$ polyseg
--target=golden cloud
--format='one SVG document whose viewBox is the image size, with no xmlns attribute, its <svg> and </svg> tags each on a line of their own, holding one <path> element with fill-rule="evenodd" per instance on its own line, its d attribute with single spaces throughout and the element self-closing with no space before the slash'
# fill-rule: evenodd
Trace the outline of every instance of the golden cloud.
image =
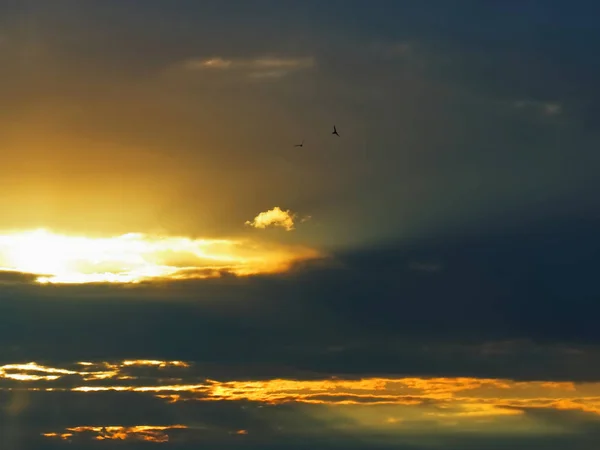
<svg viewBox="0 0 600 450">
<path fill-rule="evenodd" d="M 286 231 L 290 231 L 294 230 L 295 223 L 294 222 L 296 215 L 289 210 L 284 211 L 284 210 L 277 206 L 272 209 L 258 214 L 252 221 L 247 221 L 246 224 L 255 228 L 262 229 L 269 227 L 280 227 L 286 229 Z"/>
<path fill-rule="evenodd" d="M 130 360 L 126 360 L 121 362 L 76 362 L 71 369 L 63 368 L 55 368 L 42 365 L 33 362 L 17 364 L 7 364 L 0 367 L 0 379 L 13 380 L 24 382 L 47 381 L 55 381 L 67 376 L 78 377 L 85 381 L 116 379 L 124 380 L 136 378 L 127 374 L 126 369 L 140 367 L 154 367 L 158 369 L 175 368 L 189 368 L 188 364 L 181 361 Z"/>
<path fill-rule="evenodd" d="M 514 382 L 507 380 L 468 378 L 413 378 L 383 379 L 375 378 L 349 381 L 331 380 L 303 381 L 297 380 L 236 381 L 226 382 L 207 380 L 202 384 L 151 386 L 81 386 L 72 389 L 81 392 L 126 391 L 152 394 L 171 403 L 186 401 L 249 401 L 272 405 L 288 403 L 323 405 L 332 407 L 353 406 L 393 406 L 407 408 L 418 406 L 431 417 L 447 417 L 464 418 L 468 417 L 523 414 L 525 409 L 546 408 L 561 410 L 575 410 L 600 415 L 600 383 L 590 383 L 580 386 L 574 393 L 570 383 L 550 388 L 542 382 Z"/>
<path fill-rule="evenodd" d="M 184 425 L 176 424 L 178 425 L 158 426 L 141 425 L 132 427 L 116 426 L 106 426 L 102 427 L 96 426 L 83 426 L 66 428 L 65 432 L 59 433 L 54 432 L 42 433 L 43 436 L 49 438 L 56 438 L 64 440 L 71 440 L 78 435 L 88 434 L 95 440 L 101 441 L 110 440 L 117 440 L 121 441 L 130 440 L 160 443 L 169 442 L 169 437 L 168 432 L 172 430 L 181 429 L 187 429 L 188 427 Z"/>
<path fill-rule="evenodd" d="M 502 379 L 464 377 L 460 378 L 371 378 L 348 380 L 333 378 L 310 381 L 283 379 L 236 381 L 221 381 L 198 378 L 194 373 L 194 365 L 183 361 L 137 360 L 126 360 L 119 362 L 79 362 L 68 368 L 49 367 L 33 363 L 0 365 L 0 378 L 12 383 L 35 383 L 35 390 L 68 390 L 76 392 L 104 392 L 109 391 L 146 393 L 170 402 L 189 401 L 248 401 L 270 404 L 290 403 L 341 406 L 393 405 L 407 407 L 420 405 L 432 408 L 429 415 L 461 417 L 494 414 L 514 415 L 527 408 L 550 408 L 560 410 L 576 410 L 600 415 L 600 383 L 547 382 L 543 381 L 520 382 Z M 145 367 L 144 380 L 154 380 L 153 384 L 137 384 L 141 381 L 131 369 Z M 70 377 L 74 384 L 69 387 L 53 387 L 63 377 Z M 77 379 L 94 384 L 78 384 Z M 173 380 L 184 381 L 172 384 Z"/>
<path fill-rule="evenodd" d="M 379 429 L 393 432 L 414 426 L 461 426 L 486 431 L 498 426 L 517 427 L 545 426 L 527 412 L 533 410 L 578 411 L 600 421 L 600 382 L 585 383 L 534 381 L 522 382 L 504 379 L 466 377 L 456 378 L 426 378 L 416 377 L 345 379 L 331 378 L 316 380 L 272 379 L 266 380 L 222 381 L 206 379 L 200 375 L 202 371 L 189 362 L 177 361 L 142 360 L 128 360 L 117 362 L 80 362 L 64 367 L 49 367 L 32 362 L 25 364 L 8 364 L 0 367 L 1 390 L 66 391 L 83 394 L 94 392 L 127 392 L 152 396 L 172 404 L 183 402 L 251 402 L 265 407 L 283 404 L 295 404 L 303 407 L 304 412 L 331 423 L 332 417 L 350 419 L 364 429 Z M 170 430 L 177 428 L 185 429 L 186 425 L 171 425 L 162 427 L 152 426 L 125 427 L 121 426 L 97 427 L 81 426 L 45 433 L 48 438 L 70 440 L 81 434 L 96 440 L 139 440 L 166 442 Z M 243 429 L 234 433 L 245 434 L 252 431 Z"/>
<path fill-rule="evenodd" d="M 0 378 L 4 378 L 22 381 L 55 380 L 56 380 L 65 375 L 72 375 L 77 373 L 76 371 L 47 367 L 39 365 L 34 362 L 31 362 L 26 364 L 8 364 L 0 367 Z"/>
<path fill-rule="evenodd" d="M 239 276 L 284 272 L 296 262 L 319 257 L 319 253 L 313 249 L 297 246 L 269 245 L 254 241 L 229 239 L 195 239 L 171 236 L 154 236 L 137 233 L 131 233 L 120 236 L 104 238 L 92 238 L 80 236 L 63 236 L 40 228 L 39 230 L 0 234 L 0 270 L 37 275 L 36 280 L 40 283 L 133 283 L 157 279 L 168 279 L 175 280 L 217 277 L 224 273 L 230 273 Z M 270 215 L 270 221 L 283 220 Z M 285 219 L 281 226 L 289 226 Z"/>
</svg>

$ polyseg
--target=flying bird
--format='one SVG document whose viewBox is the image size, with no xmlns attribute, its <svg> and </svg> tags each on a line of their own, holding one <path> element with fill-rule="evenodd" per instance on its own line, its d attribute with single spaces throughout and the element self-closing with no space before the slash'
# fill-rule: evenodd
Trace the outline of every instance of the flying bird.
<svg viewBox="0 0 600 450">
<path fill-rule="evenodd" d="M 303 147 L 304 142 L 304 138 L 300 144 L 295 144 L 294 147 Z"/>
<path fill-rule="evenodd" d="M 335 125 L 333 126 L 333 130 L 332 134 L 334 135 L 338 135 L 336 136 L 340 137 L 339 133 L 338 133 Z"/>
</svg>

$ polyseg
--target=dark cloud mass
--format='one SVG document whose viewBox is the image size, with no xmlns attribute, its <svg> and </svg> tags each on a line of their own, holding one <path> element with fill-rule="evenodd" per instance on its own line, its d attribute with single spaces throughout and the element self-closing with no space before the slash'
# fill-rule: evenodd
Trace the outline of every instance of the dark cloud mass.
<svg viewBox="0 0 600 450">
<path fill-rule="evenodd" d="M 39 284 L 37 275 L 18 270 L 0 270 L 0 449 L 10 450 L 86 448 L 95 449 L 375 449 L 436 450 L 524 448 L 594 450 L 600 440 L 599 226 L 600 31 L 596 25 L 600 5 L 591 1 L 416 2 L 343 0 L 315 1 L 31 1 L 0 4 L 0 114 L 2 245 L 11 237 L 3 231 L 44 227 L 89 236 L 140 233 L 244 240 L 245 249 L 279 251 L 278 245 L 303 246 L 312 259 L 280 257 L 293 268 L 243 276 L 229 268 L 250 268 L 242 259 L 212 263 L 214 254 L 190 253 L 189 248 L 154 250 L 186 274 L 222 274 L 209 279 L 155 279 L 137 284 Z M 335 123 L 342 137 L 330 137 Z"/>
</svg>

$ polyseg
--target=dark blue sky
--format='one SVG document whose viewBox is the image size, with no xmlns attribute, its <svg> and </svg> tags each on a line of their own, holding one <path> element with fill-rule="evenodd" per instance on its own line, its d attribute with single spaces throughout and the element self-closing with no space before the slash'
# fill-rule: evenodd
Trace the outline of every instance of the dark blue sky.
<svg viewBox="0 0 600 450">
<path fill-rule="evenodd" d="M 532 448 L 593 450 L 597 448 L 600 426 L 600 356 L 598 260 L 600 253 L 600 26 L 600 4 L 592 1 L 227 1 L 56 1 L 3 2 L 0 6 L 0 112 L 1 184 L 0 266 L 4 268 L 9 231 L 45 227 L 67 235 L 110 236 L 136 232 L 211 239 L 224 237 L 272 246 L 303 245 L 328 257 L 301 262 L 282 273 L 236 276 L 233 269 L 222 269 L 218 278 L 177 280 L 170 276 L 134 285 L 109 284 L 39 285 L 32 270 L 0 271 L 0 439 L 7 450 L 82 448 L 150 448 L 157 439 L 165 449 L 218 448 L 415 449 L 428 450 Z M 297 213 L 295 230 L 255 229 L 243 224 L 275 206 Z M 29 263 L 43 257 L 49 268 L 53 260 L 37 243 L 30 247 Z M 171 249 L 186 270 L 208 271 L 212 266 L 184 266 L 191 256 Z M 57 261 L 73 250 L 67 247 L 55 252 Z M 342 137 L 330 136 L 335 123 Z"/>
</svg>

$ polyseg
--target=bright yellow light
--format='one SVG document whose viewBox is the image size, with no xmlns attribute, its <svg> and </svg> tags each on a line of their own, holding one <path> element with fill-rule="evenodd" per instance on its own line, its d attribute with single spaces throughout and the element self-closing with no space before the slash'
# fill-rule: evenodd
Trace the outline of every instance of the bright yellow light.
<svg viewBox="0 0 600 450">
<path fill-rule="evenodd" d="M 192 239 L 184 237 L 162 237 L 133 233 L 107 238 L 92 238 L 59 235 L 43 229 L 21 232 L 0 235 L 0 269 L 35 274 L 39 283 L 133 283 L 154 279 L 186 279 L 215 277 L 226 271 L 239 276 L 286 271 L 295 261 L 319 257 L 318 251 L 297 247 L 271 247 L 255 242 L 224 239 Z"/>
</svg>

